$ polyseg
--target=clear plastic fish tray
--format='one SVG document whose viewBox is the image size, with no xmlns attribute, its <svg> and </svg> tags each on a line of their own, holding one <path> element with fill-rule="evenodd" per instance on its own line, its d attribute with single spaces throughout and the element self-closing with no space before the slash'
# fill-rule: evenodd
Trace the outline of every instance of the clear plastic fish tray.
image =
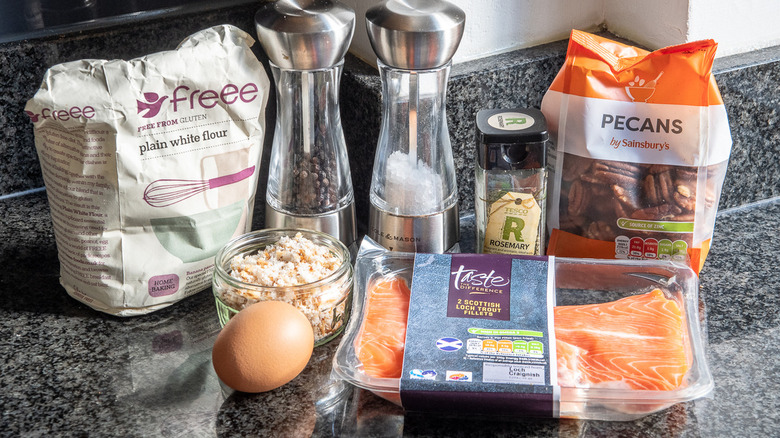
<svg viewBox="0 0 780 438">
<path fill-rule="evenodd" d="M 698 293 L 698 277 L 689 267 L 675 262 L 554 258 L 551 277 L 554 307 L 549 313 L 554 325 L 554 354 L 550 356 L 551 375 L 557 367 L 557 377 L 551 380 L 554 408 L 543 417 L 628 421 L 660 411 L 678 403 L 709 396 L 714 388 L 706 360 Z M 403 407 L 400 389 L 406 328 L 406 320 L 403 294 L 379 305 L 371 304 L 371 295 L 380 283 L 390 279 L 402 280 L 395 284 L 412 286 L 415 254 L 387 251 L 364 243 L 356 262 L 353 314 L 334 358 L 333 375 Z M 517 417 L 540 416 L 532 410 L 516 412 Z M 443 378 L 443 373 L 432 372 L 433 378 Z"/>
</svg>

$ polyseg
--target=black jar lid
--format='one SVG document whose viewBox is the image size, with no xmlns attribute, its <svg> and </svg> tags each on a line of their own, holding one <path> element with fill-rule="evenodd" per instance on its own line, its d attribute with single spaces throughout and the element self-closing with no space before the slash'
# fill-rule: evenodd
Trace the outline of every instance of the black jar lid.
<svg viewBox="0 0 780 438">
<path fill-rule="evenodd" d="M 531 108 L 512 108 L 510 109 L 497 109 L 481 110 L 477 113 L 476 136 L 478 164 L 484 169 L 489 170 L 494 168 L 509 170 L 544 167 L 546 163 L 546 150 L 549 137 L 545 118 L 541 111 Z"/>
</svg>

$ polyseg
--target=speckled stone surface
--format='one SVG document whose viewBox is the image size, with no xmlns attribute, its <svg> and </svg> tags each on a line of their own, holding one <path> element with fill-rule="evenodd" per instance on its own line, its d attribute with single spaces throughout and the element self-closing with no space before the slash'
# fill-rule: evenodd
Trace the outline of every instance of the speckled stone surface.
<svg viewBox="0 0 780 438">
<path fill-rule="evenodd" d="M 780 195 L 780 121 L 780 46 L 749 54 L 716 60 L 714 69 L 720 90 L 727 110 L 734 143 L 720 205 L 722 207 L 732 207 Z"/>
<path fill-rule="evenodd" d="M 780 334 L 780 278 L 777 267 L 780 262 L 780 253 L 777 249 L 780 244 L 780 200 L 776 199 L 749 207 L 731 209 L 718 216 L 715 231 L 715 240 L 701 276 L 701 298 L 707 308 L 710 349 L 710 361 L 716 385 L 714 399 L 703 402 L 696 415 L 706 411 L 713 415 L 707 422 L 702 422 L 702 436 L 725 436 L 728 430 L 734 430 L 734 436 L 778 436 L 780 424 L 780 413 L 776 408 L 779 402 L 776 398 L 780 393 L 780 343 L 777 338 Z M 736 418 L 752 419 L 743 423 Z M 742 397 L 749 392 L 752 396 Z"/>
<path fill-rule="evenodd" d="M 701 276 L 700 301 L 709 342 L 707 359 L 716 384 L 712 397 L 680 404 L 632 422 L 610 422 L 571 420 L 487 420 L 467 417 L 445 418 L 407 412 L 365 391 L 330 378 L 331 361 L 339 339 L 317 349 L 305 371 L 286 386 L 263 394 L 241 394 L 222 386 L 212 369 L 210 351 L 219 328 L 211 293 L 207 290 L 150 315 L 122 319 L 94 311 L 68 296 L 58 283 L 58 263 L 45 192 L 0 201 L 0 344 L 0 436 L 71 436 L 138 437 L 163 436 L 210 437 L 282 436 L 353 437 L 481 436 L 532 437 L 700 437 L 777 436 L 780 432 L 780 414 L 776 408 L 780 394 L 780 350 L 779 252 L 780 199 L 721 212 L 716 223 L 716 240 Z M 464 216 L 464 236 L 472 236 L 471 219 Z"/>
</svg>

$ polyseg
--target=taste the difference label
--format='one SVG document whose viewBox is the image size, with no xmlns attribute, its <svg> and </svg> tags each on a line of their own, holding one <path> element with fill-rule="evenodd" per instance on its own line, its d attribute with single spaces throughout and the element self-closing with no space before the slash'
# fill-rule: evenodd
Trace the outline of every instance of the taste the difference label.
<svg viewBox="0 0 780 438">
<path fill-rule="evenodd" d="M 451 414 L 522 415 L 541 417 L 555 417 L 558 410 L 558 397 L 554 333 L 552 310 L 554 303 L 554 259 L 546 257 L 479 254 L 419 254 L 415 255 L 402 374 L 399 387 L 402 405 L 409 411 L 439 412 Z"/>
</svg>

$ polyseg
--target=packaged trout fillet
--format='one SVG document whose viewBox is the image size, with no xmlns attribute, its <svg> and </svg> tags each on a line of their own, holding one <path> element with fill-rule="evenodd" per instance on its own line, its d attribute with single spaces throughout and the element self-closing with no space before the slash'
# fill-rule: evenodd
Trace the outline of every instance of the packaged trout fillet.
<svg viewBox="0 0 780 438">
<path fill-rule="evenodd" d="M 565 63 L 543 99 L 542 106 L 555 146 L 549 201 L 548 228 L 551 232 L 548 247 L 548 255 L 571 257 L 674 260 L 688 263 L 697 274 L 702 267 L 711 242 L 717 208 L 731 147 L 731 138 L 725 108 L 711 70 L 717 44 L 711 40 L 692 42 L 650 52 L 576 30 L 571 35 Z"/>
<path fill-rule="evenodd" d="M 265 129 L 265 110 L 269 92 L 269 79 L 250 47 L 254 42 L 248 34 L 232 26 L 218 26 L 196 33 L 184 40 L 177 49 L 130 60 L 81 60 L 56 65 L 47 70 L 40 89 L 24 108 L 34 124 L 35 141 L 48 197 L 60 263 L 60 282 L 71 296 L 98 310 L 120 316 L 143 314 L 169 305 L 210 286 L 215 254 L 229 239 L 250 230 Z"/>
<path fill-rule="evenodd" d="M 707 364 L 698 308 L 698 278 L 690 267 L 675 261 L 602 260 L 495 254 L 431 254 L 388 251 L 366 237 L 357 256 L 352 316 L 334 358 L 333 376 L 369 391 L 408 410 L 446 415 L 562 418 L 626 421 L 644 417 L 678 403 L 710 396 L 714 384 Z"/>
</svg>

